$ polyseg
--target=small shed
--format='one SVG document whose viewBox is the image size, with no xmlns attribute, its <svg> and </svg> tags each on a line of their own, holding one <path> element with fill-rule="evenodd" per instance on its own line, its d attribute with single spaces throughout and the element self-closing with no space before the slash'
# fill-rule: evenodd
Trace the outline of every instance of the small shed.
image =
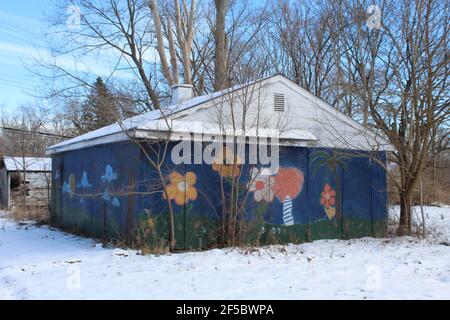
<svg viewBox="0 0 450 320">
<path fill-rule="evenodd" d="M 239 218 L 249 231 L 248 236 L 252 243 L 276 242 L 284 243 L 326 238 L 346 238 L 383 235 L 387 220 L 386 175 L 383 168 L 390 145 L 382 136 L 358 123 L 281 74 L 277 74 L 269 77 L 198 97 L 192 97 L 189 86 L 173 87 L 172 102 L 169 106 L 122 121 L 49 147 L 46 153 L 52 156 L 52 220 L 55 225 L 84 232 L 94 236 L 107 238 L 138 233 L 143 230 L 155 231 L 152 238 L 167 238 L 168 197 L 174 212 L 176 246 L 181 249 L 214 246 L 220 234 L 219 220 L 224 218 L 223 196 L 233 191 L 228 182 L 239 176 L 238 206 L 245 211 Z M 267 147 L 278 154 L 279 165 L 273 168 L 263 161 L 251 162 L 251 149 L 262 141 L 267 141 Z M 227 165 L 228 155 L 235 152 L 225 144 L 230 139 L 234 142 L 241 138 L 244 146 L 238 167 Z M 164 161 L 161 166 L 167 185 L 167 193 L 158 186 L 158 174 L 149 163 L 148 158 Z M 202 161 L 208 148 L 214 143 L 221 147 L 211 154 L 212 162 Z M 241 198 L 241 191 L 249 195 Z"/>
<path fill-rule="evenodd" d="M 48 205 L 50 197 L 51 171 L 51 158 L 37 157 L 15 157 L 5 156 L 0 159 L 0 207 L 3 209 L 10 209 L 24 201 L 24 204 L 28 206 L 44 206 Z"/>
</svg>

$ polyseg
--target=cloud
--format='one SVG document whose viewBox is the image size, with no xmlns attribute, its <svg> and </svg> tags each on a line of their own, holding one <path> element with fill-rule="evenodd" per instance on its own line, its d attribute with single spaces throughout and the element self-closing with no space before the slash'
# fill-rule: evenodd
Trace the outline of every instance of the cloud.
<svg viewBox="0 0 450 320">
<path fill-rule="evenodd" d="M 28 55 L 33 48 L 31 47 L 16 44 L 9 42 L 0 42 L 0 54 L 7 55 L 12 53 L 13 54 L 17 54 L 25 56 Z"/>
<path fill-rule="evenodd" d="M 117 57 L 107 57 L 107 55 L 86 56 L 82 59 L 78 59 L 70 55 L 54 55 L 47 49 L 40 47 L 36 47 L 29 45 L 25 45 L 9 42 L 4 42 L 0 41 L 0 66 L 4 64 L 12 64 L 17 65 L 32 64 L 35 59 L 56 65 L 71 72 L 78 72 L 98 75 L 101 76 L 109 76 L 114 70 L 115 64 Z M 132 72 L 128 70 L 119 70 L 114 72 L 114 76 L 125 79 L 132 79 L 134 76 Z"/>
<path fill-rule="evenodd" d="M 12 25 L 16 25 L 17 27 L 22 26 L 27 26 L 27 30 L 30 26 L 34 27 L 38 27 L 40 24 L 39 20 L 26 16 L 14 14 L 1 10 L 0 11 L 0 21 L 7 24 Z"/>
</svg>

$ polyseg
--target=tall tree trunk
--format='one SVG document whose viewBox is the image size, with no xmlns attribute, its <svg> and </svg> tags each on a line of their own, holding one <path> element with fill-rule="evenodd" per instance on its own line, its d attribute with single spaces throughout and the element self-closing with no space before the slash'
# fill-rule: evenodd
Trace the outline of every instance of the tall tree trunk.
<svg viewBox="0 0 450 320">
<path fill-rule="evenodd" d="M 336 218 L 339 222 L 339 227 L 341 235 L 341 239 L 344 239 L 348 237 L 345 234 L 344 221 L 343 208 L 342 204 L 343 204 L 342 198 L 341 181 L 339 175 L 338 168 L 333 169 L 336 186 L 335 204 L 336 210 Z"/>
<path fill-rule="evenodd" d="M 178 0 L 175 0 L 176 26 L 178 36 L 179 40 L 179 45 L 181 49 L 181 53 L 183 66 L 184 82 L 186 84 L 192 84 L 192 73 L 191 69 L 192 65 L 191 60 L 191 52 L 194 33 L 195 0 L 191 0 L 190 8 L 188 12 L 187 4 L 185 0 L 183 0 L 183 5 L 186 17 L 187 18 L 183 19 Z"/>
<path fill-rule="evenodd" d="M 228 6 L 228 0 L 215 0 L 216 15 L 215 28 L 215 61 L 214 84 L 214 90 L 217 91 L 224 89 L 228 87 L 227 74 L 227 48 L 226 41 L 225 22 L 225 18 Z"/>
<path fill-rule="evenodd" d="M 176 243 L 175 238 L 174 216 L 172 204 L 168 194 L 167 191 L 166 181 L 164 177 L 160 167 L 157 167 L 156 169 L 160 180 L 162 184 L 163 189 L 168 207 L 168 235 L 169 249 L 170 251 L 174 251 Z"/>
<path fill-rule="evenodd" d="M 168 65 L 166 57 L 163 34 L 162 31 L 161 20 L 158 7 L 156 0 L 150 0 L 149 4 L 151 11 L 153 19 L 156 36 L 157 42 L 157 46 L 156 48 L 160 57 L 160 61 L 162 72 L 167 81 L 170 86 L 177 84 L 177 78 L 175 79 L 173 78 Z M 172 30 L 170 28 L 167 32 L 171 35 Z M 173 43 L 169 43 L 170 48 L 174 47 Z M 168 39 L 170 41 L 172 36 L 170 35 Z"/>
<path fill-rule="evenodd" d="M 400 216 L 399 225 L 397 230 L 397 234 L 400 235 L 410 235 L 411 233 L 411 209 L 412 197 L 411 192 L 404 192 L 400 193 Z"/>
<path fill-rule="evenodd" d="M 426 227 L 424 210 L 423 205 L 423 188 L 422 177 L 419 178 L 420 186 L 420 205 L 422 221 L 422 235 L 425 239 L 426 235 Z"/>
</svg>

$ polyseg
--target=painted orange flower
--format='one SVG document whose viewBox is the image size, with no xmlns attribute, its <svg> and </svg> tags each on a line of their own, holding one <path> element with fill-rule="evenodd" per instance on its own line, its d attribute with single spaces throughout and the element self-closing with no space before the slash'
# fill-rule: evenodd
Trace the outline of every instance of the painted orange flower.
<svg viewBox="0 0 450 320">
<path fill-rule="evenodd" d="M 173 171 L 169 176 L 170 183 L 167 187 L 166 190 L 169 200 L 175 200 L 176 205 L 183 205 L 191 200 L 196 200 L 198 194 L 196 189 L 194 185 L 196 181 L 196 177 L 195 173 L 191 172 L 187 172 L 185 176 L 175 171 Z M 163 195 L 164 199 L 166 199 L 166 195 L 164 192 Z"/>
<path fill-rule="evenodd" d="M 335 192 L 331 187 L 329 184 L 325 184 L 324 187 L 323 191 L 321 194 L 321 204 L 327 209 L 335 205 Z"/>
<path fill-rule="evenodd" d="M 286 198 L 294 199 L 298 195 L 302 188 L 304 180 L 304 176 L 302 172 L 295 168 L 280 168 L 277 175 L 275 177 L 275 182 L 272 188 L 273 191 L 280 202 L 284 202 Z"/>
<path fill-rule="evenodd" d="M 212 166 L 213 170 L 218 172 L 222 177 L 237 177 L 240 173 L 240 164 L 242 164 L 242 160 L 238 155 L 234 155 L 233 151 L 226 147 L 220 150 L 212 162 Z"/>
</svg>

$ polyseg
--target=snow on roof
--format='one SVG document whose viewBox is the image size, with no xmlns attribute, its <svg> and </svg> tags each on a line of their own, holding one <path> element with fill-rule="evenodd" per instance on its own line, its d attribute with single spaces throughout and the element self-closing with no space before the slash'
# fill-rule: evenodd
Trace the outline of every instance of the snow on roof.
<svg viewBox="0 0 450 320">
<path fill-rule="evenodd" d="M 293 82 L 281 74 L 275 74 L 267 77 L 201 96 L 196 97 L 183 103 L 176 105 L 172 105 L 165 107 L 160 110 L 155 110 L 144 113 L 87 133 L 52 146 L 46 149 L 47 154 L 53 154 L 100 144 L 112 143 L 121 141 L 128 140 L 130 136 L 144 138 L 152 138 L 154 134 L 164 133 L 169 130 L 175 134 L 173 140 L 178 136 L 183 136 L 187 133 L 196 133 L 191 120 L 181 121 L 172 115 L 201 105 L 227 94 L 264 81 L 277 76 L 280 76 L 288 82 L 294 84 Z M 317 142 L 322 139 L 317 133 L 297 128 L 288 132 L 270 132 L 263 128 L 253 132 L 246 131 L 244 135 L 248 137 L 254 136 L 265 137 L 277 137 L 281 139 L 298 141 L 299 145 L 306 141 L 313 142 Z M 332 118 L 339 119 L 348 126 L 356 128 L 356 131 L 372 136 L 377 137 L 378 136 L 349 117 L 331 107 L 327 103 L 313 95 L 306 90 L 295 84 L 295 90 L 300 91 L 307 95 L 307 99 L 312 103 L 331 115 Z M 214 135 L 224 134 L 223 129 L 217 128 L 217 124 L 209 123 L 203 120 L 202 125 L 201 132 L 207 134 Z M 232 131 L 230 135 L 241 136 L 242 134 Z M 229 134 L 228 131 L 224 133 Z"/>
<path fill-rule="evenodd" d="M 54 152 L 58 152 L 58 149 L 74 144 L 107 136 L 126 131 L 138 129 L 145 130 L 155 126 L 155 120 L 163 119 L 172 114 L 191 108 L 209 101 L 224 95 L 228 93 L 264 80 L 274 76 L 274 75 L 254 81 L 249 82 L 219 91 L 196 97 L 180 104 L 168 106 L 159 110 L 154 110 L 124 120 L 98 129 L 76 137 L 51 146 L 47 148 L 47 151 Z"/>
<path fill-rule="evenodd" d="M 306 130 L 299 129 L 281 130 L 277 128 L 268 128 L 264 127 L 258 128 L 249 128 L 244 131 L 241 129 L 235 129 L 231 127 L 219 127 L 216 123 L 212 122 L 202 121 L 202 126 L 200 129 L 193 126 L 191 121 L 179 120 L 172 120 L 170 124 L 170 128 L 173 133 L 175 140 L 177 134 L 190 133 L 197 134 L 218 135 L 255 137 L 266 138 L 292 139 L 297 140 L 303 140 L 314 141 L 319 140 L 312 133 Z M 160 120 L 152 122 L 152 126 L 146 127 L 147 130 L 152 130 L 165 131 L 167 127 L 163 120 Z"/>
<path fill-rule="evenodd" d="M 52 167 L 52 162 L 51 158 L 47 158 L 25 157 L 26 158 L 20 157 L 9 157 L 5 156 L 3 159 L 7 171 L 24 171 L 24 159 L 25 161 L 25 170 L 28 171 L 51 171 Z"/>
</svg>

